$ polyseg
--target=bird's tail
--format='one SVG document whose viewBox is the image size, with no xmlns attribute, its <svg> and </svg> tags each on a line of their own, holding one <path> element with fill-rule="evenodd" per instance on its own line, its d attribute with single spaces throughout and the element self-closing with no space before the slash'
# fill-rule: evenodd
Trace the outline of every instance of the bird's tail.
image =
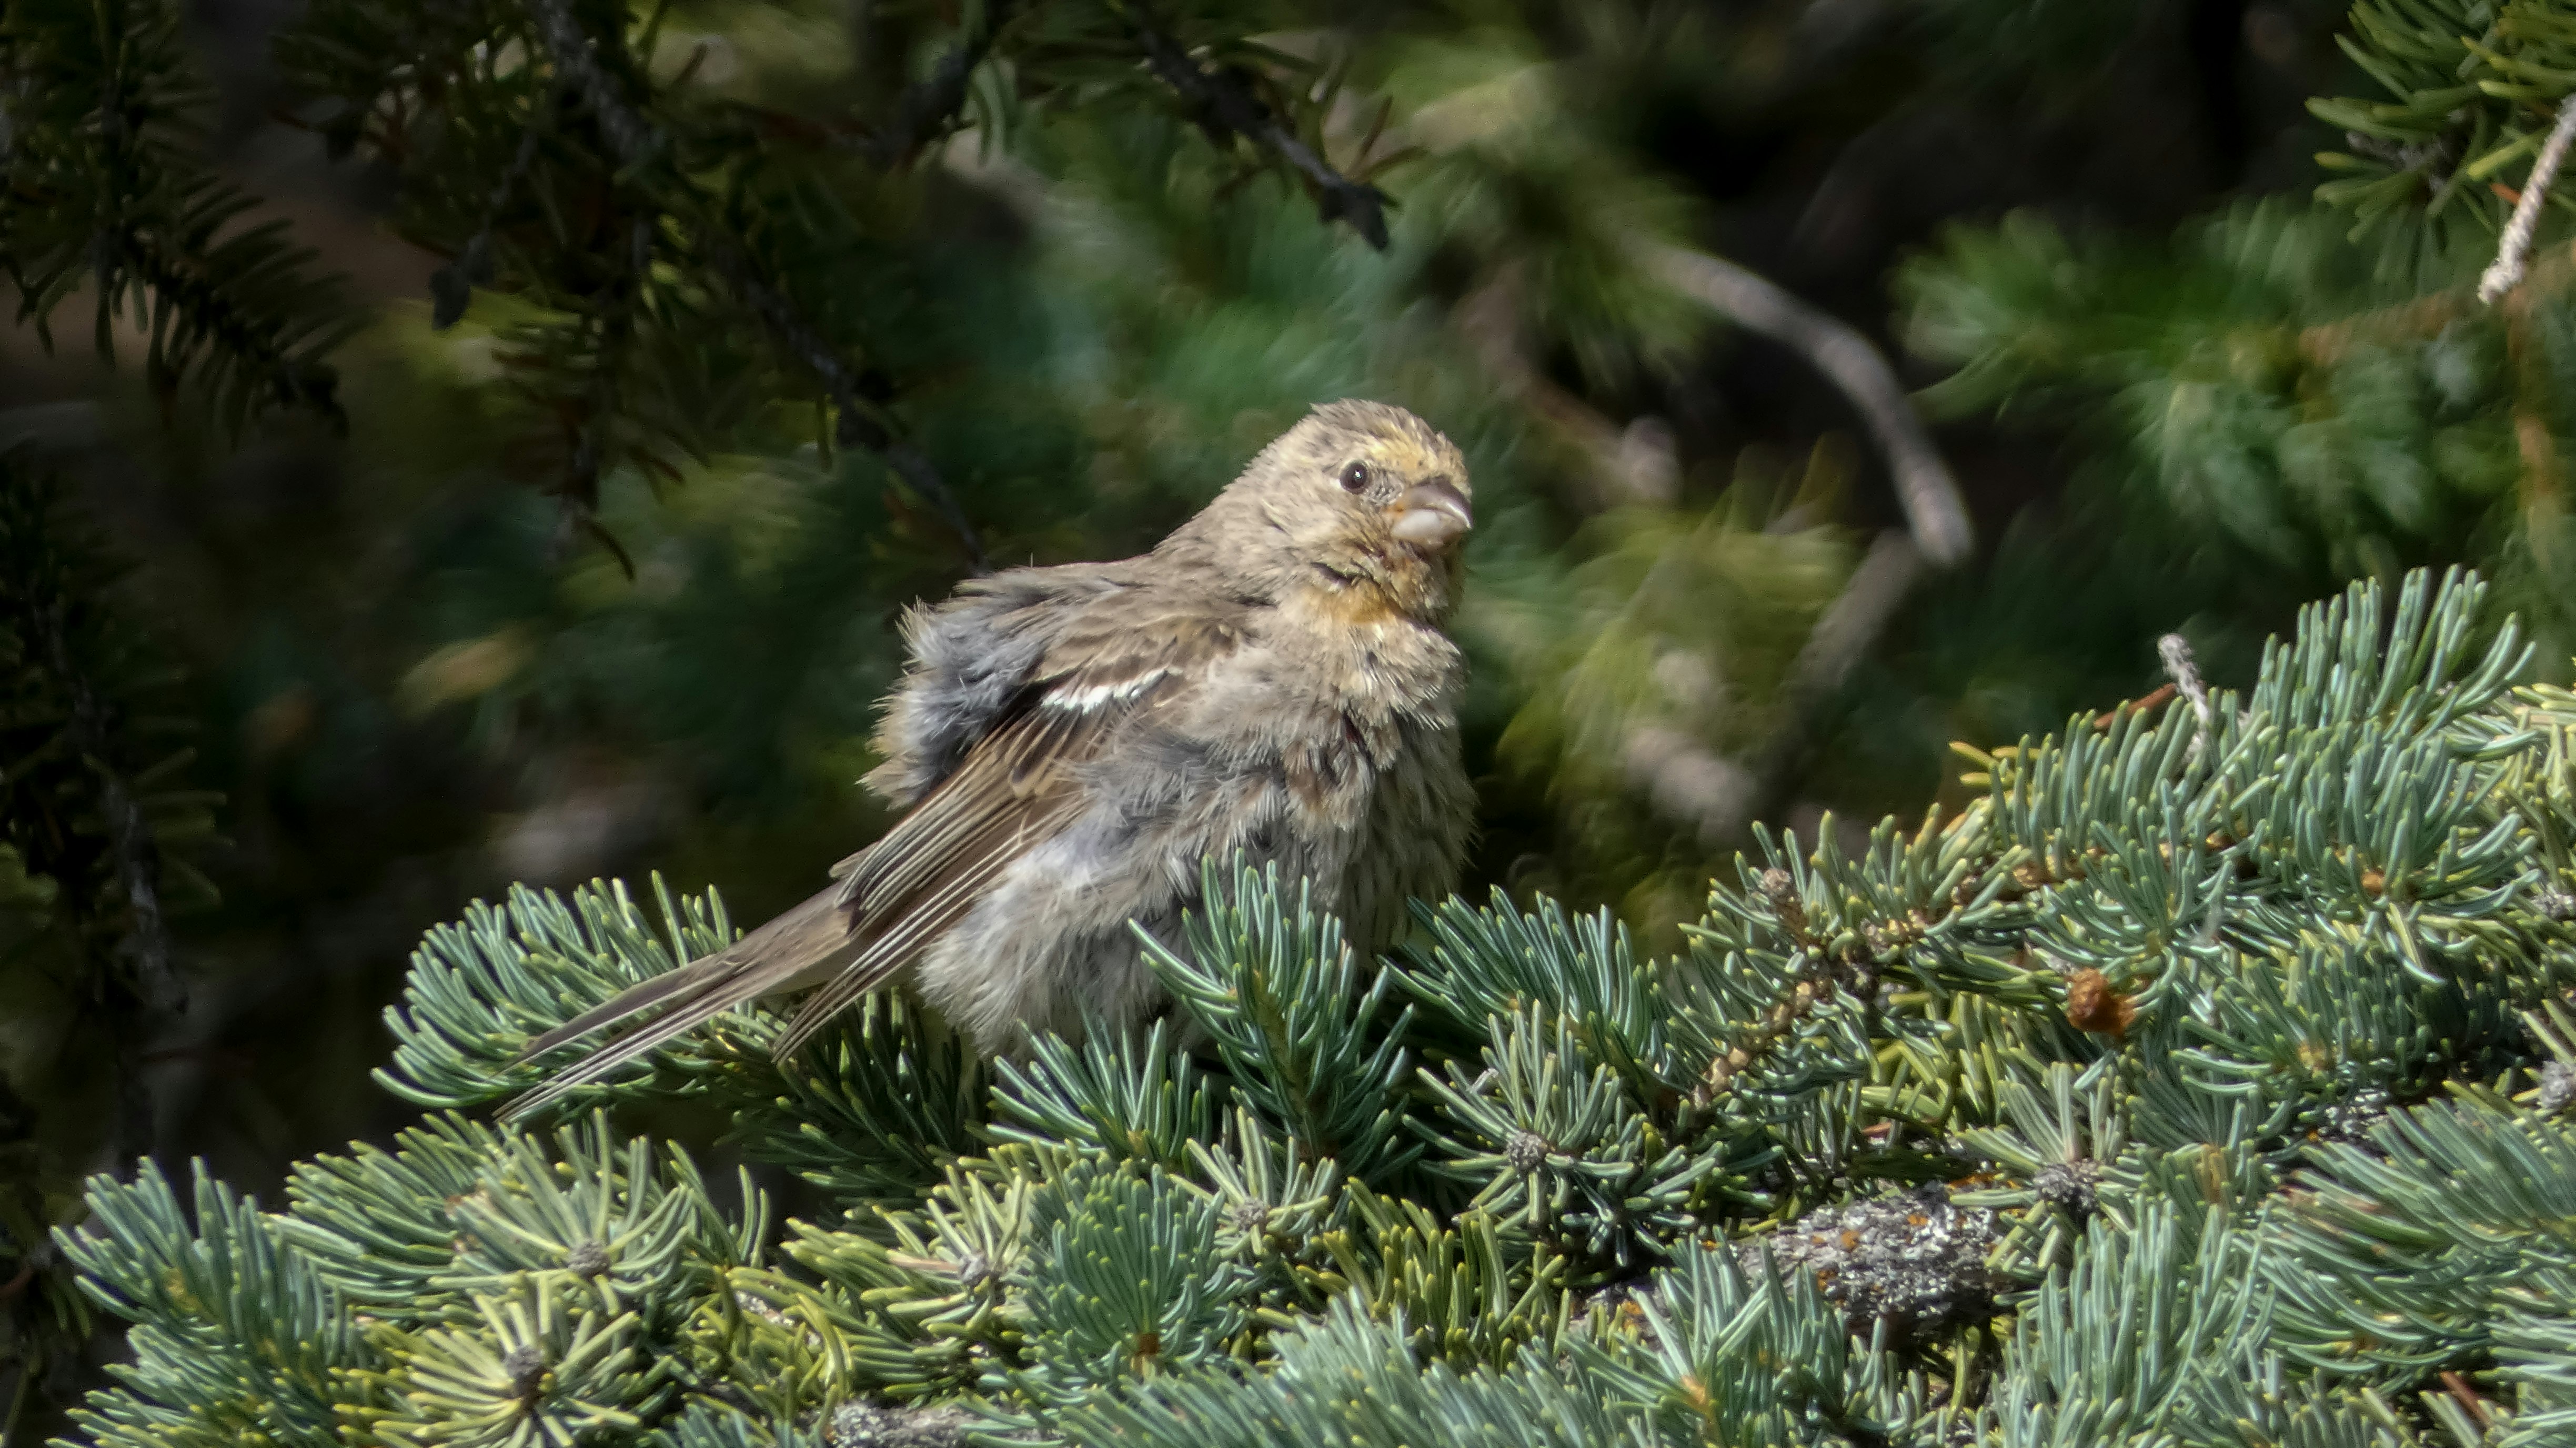
<svg viewBox="0 0 2576 1448">
<path fill-rule="evenodd" d="M 837 884 L 767 923 L 726 950 L 655 976 L 531 1040 L 516 1059 L 522 1062 L 659 1006 L 662 1010 L 637 1030 L 614 1040 L 503 1106 L 502 1120 L 518 1121 L 725 1012 L 763 996 L 793 990 L 833 976 L 867 952 L 868 943 L 849 909 L 836 904 Z M 887 971 L 878 970 L 869 985 L 880 983 Z"/>
</svg>

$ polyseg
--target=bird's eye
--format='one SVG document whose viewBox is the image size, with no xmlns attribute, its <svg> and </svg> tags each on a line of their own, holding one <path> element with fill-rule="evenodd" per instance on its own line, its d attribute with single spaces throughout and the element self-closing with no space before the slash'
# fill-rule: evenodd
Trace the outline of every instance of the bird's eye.
<svg viewBox="0 0 2576 1448">
<path fill-rule="evenodd" d="M 1371 471 L 1365 462 L 1352 461 L 1342 470 L 1339 477 L 1340 486 L 1346 491 L 1355 494 L 1364 491 L 1371 481 Z"/>
</svg>

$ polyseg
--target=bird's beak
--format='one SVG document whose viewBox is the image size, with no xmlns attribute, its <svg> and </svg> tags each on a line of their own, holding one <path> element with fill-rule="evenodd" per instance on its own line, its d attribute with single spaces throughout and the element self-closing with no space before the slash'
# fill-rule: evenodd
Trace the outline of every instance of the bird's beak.
<svg viewBox="0 0 2576 1448">
<path fill-rule="evenodd" d="M 1471 509 L 1465 496 L 1445 478 L 1435 478 L 1411 488 L 1397 498 L 1391 509 L 1391 533 L 1396 539 L 1429 547 L 1445 546 L 1468 531 L 1472 525 Z"/>
</svg>

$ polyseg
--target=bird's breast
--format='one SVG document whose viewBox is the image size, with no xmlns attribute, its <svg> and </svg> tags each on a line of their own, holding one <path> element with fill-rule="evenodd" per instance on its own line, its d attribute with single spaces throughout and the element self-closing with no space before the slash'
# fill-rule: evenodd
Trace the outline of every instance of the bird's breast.
<svg viewBox="0 0 2576 1448">
<path fill-rule="evenodd" d="M 1457 648 L 1436 630 L 1401 615 L 1354 621 L 1322 599 L 1280 609 L 1269 636 L 1237 656 L 1235 675 L 1211 693 L 1210 723 L 1238 739 L 1245 761 L 1267 761 L 1290 806 L 1308 828 L 1346 832 L 1360 828 L 1379 780 L 1408 768 L 1409 757 L 1431 740 L 1448 738 L 1462 672 Z"/>
<path fill-rule="evenodd" d="M 1460 652 L 1439 628 L 1418 616 L 1387 605 L 1374 589 L 1304 589 L 1283 601 L 1276 611 L 1273 654 L 1301 688 L 1347 712 L 1391 715 L 1451 708 L 1463 674 Z"/>
</svg>

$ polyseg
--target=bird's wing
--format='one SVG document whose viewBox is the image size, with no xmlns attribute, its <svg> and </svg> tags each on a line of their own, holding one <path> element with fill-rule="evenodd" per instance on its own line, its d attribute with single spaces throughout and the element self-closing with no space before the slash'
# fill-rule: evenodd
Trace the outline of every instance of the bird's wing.
<svg viewBox="0 0 2576 1448">
<path fill-rule="evenodd" d="M 1065 626 L 1002 723 L 885 836 L 848 863 L 832 896 L 861 920 L 888 922 L 855 968 L 842 972 L 806 1000 L 778 1045 L 782 1057 L 793 1053 L 823 1024 L 956 922 L 1013 861 L 1066 828 L 1088 805 L 1084 767 L 1109 749 L 1123 720 L 1185 690 L 1244 639 L 1237 610 L 1205 602 L 1129 595 L 1102 601 Z"/>
<path fill-rule="evenodd" d="M 655 977 L 529 1042 L 525 1059 L 657 1006 L 662 1013 L 509 1104 L 504 1116 L 523 1116 L 735 1006 L 827 973 L 826 984 L 804 1003 L 777 1045 L 781 1060 L 791 1055 L 838 1011 L 883 982 L 964 915 L 1013 861 L 1063 830 L 1085 808 L 1083 766 L 1109 749 L 1121 722 L 1186 687 L 1243 640 L 1239 620 L 1226 609 L 1130 595 L 1103 599 L 1050 630 L 1056 635 L 998 718 L 880 840 L 834 869 L 838 882 L 719 953 Z"/>
<path fill-rule="evenodd" d="M 1016 570 L 965 583 L 948 601 L 909 610 L 901 622 L 908 656 L 904 676 L 890 698 L 875 741 L 883 763 L 866 782 L 898 810 L 910 810 L 963 762 L 968 752 L 1011 717 L 1065 635 L 1093 608 L 1116 610 L 1137 591 L 1125 565 L 1085 565 Z"/>
</svg>

